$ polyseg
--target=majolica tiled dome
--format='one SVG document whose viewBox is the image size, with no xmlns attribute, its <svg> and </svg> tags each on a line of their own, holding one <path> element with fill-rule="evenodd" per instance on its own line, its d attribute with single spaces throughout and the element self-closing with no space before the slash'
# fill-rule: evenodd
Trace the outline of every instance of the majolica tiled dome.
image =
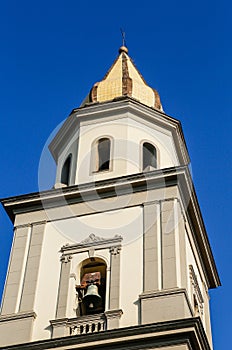
<svg viewBox="0 0 232 350">
<path fill-rule="evenodd" d="M 117 97 L 128 96 L 136 99 L 146 105 L 157 109 L 162 111 L 162 107 L 159 95 L 157 91 L 147 85 L 144 79 L 137 69 L 128 55 L 128 50 L 124 45 L 119 50 L 119 55 L 105 76 L 102 81 L 95 83 L 89 94 L 86 99 L 82 105 L 83 105 L 87 102 L 103 102 L 111 100 Z"/>
</svg>

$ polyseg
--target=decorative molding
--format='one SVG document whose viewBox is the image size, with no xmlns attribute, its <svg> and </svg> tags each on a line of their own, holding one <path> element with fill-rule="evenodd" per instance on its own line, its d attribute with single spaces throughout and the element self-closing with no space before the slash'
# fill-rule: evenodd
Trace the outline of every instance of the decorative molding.
<svg viewBox="0 0 232 350">
<path fill-rule="evenodd" d="M 95 244 L 101 242 L 105 242 L 103 243 L 113 240 L 122 240 L 122 236 L 116 234 L 114 237 L 110 238 L 106 238 L 98 236 L 94 235 L 96 234 L 91 233 L 88 238 L 85 239 L 80 242 L 79 245 L 90 245 Z"/>
<path fill-rule="evenodd" d="M 114 247 L 110 247 L 109 252 L 110 250 L 111 255 L 118 255 L 119 254 L 121 250 L 121 246 L 112 246 Z"/>
<path fill-rule="evenodd" d="M 37 221 L 24 224 L 15 225 L 14 227 L 14 231 L 16 229 L 27 227 L 31 227 L 40 225 L 44 225 L 49 221 L 45 220 L 40 220 L 42 221 Z"/>
<path fill-rule="evenodd" d="M 78 244 L 83 245 L 89 244 L 88 245 L 93 243 L 100 242 L 107 240 L 108 239 L 102 238 L 104 237 L 97 236 L 93 233 L 92 233 L 88 236 L 89 237 L 83 240 Z"/>
<path fill-rule="evenodd" d="M 89 315 L 81 316 L 73 318 L 67 319 L 67 325 L 69 326 L 73 326 L 79 324 L 87 324 L 91 322 L 96 322 L 100 320 L 105 320 L 105 314 L 103 313 L 97 313 L 99 314 L 95 314 Z"/>
<path fill-rule="evenodd" d="M 192 265 L 189 265 L 190 275 L 191 282 L 193 286 L 193 288 L 198 299 L 201 304 L 205 303 L 204 302 L 204 299 L 201 292 L 198 282 L 197 277 L 195 273 L 194 269 Z"/>
<path fill-rule="evenodd" d="M 41 196 L 43 196 L 43 201 L 54 199 L 54 203 L 61 198 L 65 196 L 72 195 L 77 199 L 77 203 L 83 202 L 79 197 L 86 199 L 86 194 L 82 192 L 87 191 L 89 193 L 92 189 L 95 194 L 103 188 L 104 191 L 110 187 L 110 191 L 113 187 L 114 193 L 117 186 L 117 188 L 124 185 L 128 187 L 128 183 L 132 183 L 135 187 L 139 181 L 138 186 L 141 192 L 147 186 L 146 181 L 155 181 L 162 176 L 162 181 L 165 176 L 181 175 L 186 173 L 186 179 L 190 180 L 189 171 L 187 166 L 184 165 L 175 167 L 163 169 L 158 169 L 148 173 L 140 173 L 123 176 L 117 178 L 117 181 L 114 179 L 101 180 L 94 183 L 90 183 L 77 186 L 77 185 L 65 187 L 61 192 L 55 189 L 49 190 L 42 193 L 35 193 L 2 199 L 2 203 L 5 208 L 20 205 L 20 206 L 27 205 L 32 202 L 38 205 L 37 201 L 41 200 Z M 165 184 L 163 180 L 161 187 L 164 187 Z M 44 220 L 40 222 L 48 222 L 51 220 Z M 144 188 L 140 186 L 144 184 Z M 131 187 L 129 189 L 131 192 Z M 53 207 L 51 204 L 51 208 Z"/>
<path fill-rule="evenodd" d="M 193 294 L 192 296 L 193 300 L 194 316 L 200 316 L 202 317 L 204 313 L 203 302 L 204 304 L 204 299 L 202 295 L 194 269 L 192 265 L 189 265 L 190 274 L 190 278 L 193 290 Z"/>
<path fill-rule="evenodd" d="M 28 227 L 26 228 L 31 227 L 32 227 L 33 224 L 31 223 L 25 223 L 27 224 L 22 224 L 16 225 L 14 226 L 14 230 L 16 230 L 20 228 L 23 228 Z"/>
<path fill-rule="evenodd" d="M 71 261 L 72 257 L 71 255 L 65 255 L 63 253 L 60 259 L 61 262 L 64 263 L 69 263 Z"/>
<path fill-rule="evenodd" d="M 186 222 L 187 221 L 185 213 L 185 210 L 183 204 L 179 198 L 175 196 L 172 197 L 164 198 L 163 198 L 159 200 L 155 200 L 144 202 L 142 204 L 143 207 L 155 204 L 159 204 L 162 203 L 176 200 L 178 202 L 181 212 L 184 222 Z"/>
<path fill-rule="evenodd" d="M 207 286 L 205 282 L 203 282 L 203 286 L 205 291 L 206 297 L 207 295 L 208 300 L 210 300 L 210 297 L 209 292 Z"/>
<path fill-rule="evenodd" d="M 161 201 L 159 200 L 154 200 L 150 201 L 144 202 L 142 204 L 143 207 L 156 204 L 157 205 L 158 203 L 159 205 Z"/>
<path fill-rule="evenodd" d="M 109 319 L 118 318 L 116 319 L 122 318 L 120 317 L 124 314 L 123 313 L 122 309 L 117 309 L 119 310 L 111 310 L 105 311 L 105 315 L 108 321 L 108 319 Z"/>
<path fill-rule="evenodd" d="M 30 224 L 33 226 L 39 225 L 43 225 L 44 223 L 44 226 L 47 222 L 47 220 L 43 220 L 39 221 L 33 222 Z"/>
<path fill-rule="evenodd" d="M 52 327 L 65 327 L 67 325 L 68 319 L 69 318 L 58 318 L 60 319 L 51 320 L 49 321 Z"/>
<path fill-rule="evenodd" d="M 89 257 L 94 257 L 95 253 L 95 250 L 111 248 L 112 247 L 121 247 L 121 243 L 123 239 L 122 236 L 116 234 L 114 237 L 110 238 L 99 237 L 92 233 L 87 238 L 76 244 L 67 244 L 61 247 L 61 253 L 63 253 L 62 256 L 70 255 L 75 254 L 82 252 L 86 252 L 87 251 L 89 255 Z"/>
<path fill-rule="evenodd" d="M 175 295 L 179 294 L 183 294 L 184 295 L 191 314 L 192 314 L 193 317 L 194 315 L 192 308 L 191 302 L 190 302 L 188 294 L 185 288 L 173 288 L 175 289 L 170 289 L 153 291 L 143 292 L 143 293 L 139 295 L 139 299 L 142 300 L 144 299 L 162 297 Z"/>
<path fill-rule="evenodd" d="M 190 349 L 199 349 L 210 350 L 212 349 L 209 343 L 201 320 L 199 317 L 195 318 L 191 317 L 191 318 L 161 322 L 153 324 L 146 324 L 120 328 L 94 334 L 85 334 L 81 336 L 71 337 L 73 336 L 60 337 L 53 339 L 45 339 L 37 341 L 9 346 L 11 350 L 24 350 L 55 349 L 59 350 L 75 348 L 81 350 L 97 348 L 102 350 L 113 349 L 130 349 L 134 348 L 141 349 L 145 347 L 147 349 L 175 348 L 177 349 L 184 345 Z"/>
<path fill-rule="evenodd" d="M 177 186 L 181 195 L 182 200 L 188 199 L 188 206 L 185 213 L 191 229 L 191 233 L 196 243 L 197 249 L 202 250 L 202 261 L 205 268 L 206 281 L 209 288 L 214 288 L 221 285 L 213 255 L 211 250 L 197 198 L 193 187 L 191 175 L 187 165 L 182 165 L 174 167 L 160 170 L 156 170 L 145 174 L 133 174 L 112 179 L 107 179 L 81 185 L 69 186 L 61 191 L 55 190 L 49 190 L 42 193 L 35 193 L 7 198 L 0 200 L 13 223 L 17 214 L 24 213 L 29 213 L 27 217 L 28 219 L 33 217 L 35 211 L 41 211 L 41 216 L 45 219 L 46 213 L 42 211 L 44 202 L 48 208 L 55 208 L 65 201 L 70 205 L 79 204 L 89 200 L 102 200 L 101 193 L 104 193 L 104 198 L 113 198 L 119 194 L 124 195 L 131 194 L 131 185 L 134 193 L 171 186 Z M 127 98 L 128 101 L 114 103 L 114 105 L 121 105 L 120 108 L 127 109 L 132 112 L 131 108 L 135 105 L 141 110 L 141 116 L 143 109 L 149 112 L 149 108 L 145 107 L 138 103 Z M 164 115 L 166 120 L 165 124 L 169 122 L 176 124 L 177 132 L 175 142 L 181 144 L 180 140 L 184 140 L 181 128 L 178 122 L 171 118 Z M 60 220 L 77 217 L 83 215 L 82 211 L 62 215 L 57 211 L 53 220 Z M 113 113 L 120 110 L 112 108 L 112 101 L 109 106 L 106 102 L 102 107 L 105 112 L 110 110 Z M 136 197 L 125 208 L 141 205 L 140 199 Z M 89 108 L 78 109 L 78 113 L 84 113 L 83 118 L 88 112 Z M 157 116 L 157 122 L 160 120 L 161 112 L 153 111 Z M 188 156 L 186 151 L 186 160 L 183 164 L 188 164 Z M 85 214 L 90 213 L 90 210 L 85 209 Z M 102 113 L 102 109 L 95 113 Z M 78 119 L 73 116 L 73 120 Z M 116 207 L 120 210 L 120 205 Z"/>
<path fill-rule="evenodd" d="M 140 299 L 144 299 L 158 297 L 163 296 L 176 294 L 180 294 L 184 293 L 186 296 L 187 298 L 187 294 L 186 289 L 182 288 L 173 288 L 175 289 L 158 290 L 150 291 L 141 293 L 139 296 Z"/>
<path fill-rule="evenodd" d="M 18 320 L 25 318 L 31 318 L 31 317 L 35 319 L 37 316 L 37 314 L 33 311 L 29 312 L 21 312 L 14 314 L 0 315 L 0 322 L 2 322 Z"/>
</svg>

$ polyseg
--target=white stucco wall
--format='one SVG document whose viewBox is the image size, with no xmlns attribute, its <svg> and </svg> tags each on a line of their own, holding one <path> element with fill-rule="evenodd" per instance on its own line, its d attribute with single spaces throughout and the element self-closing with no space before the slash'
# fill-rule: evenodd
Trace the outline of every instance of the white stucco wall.
<svg viewBox="0 0 232 350">
<path fill-rule="evenodd" d="M 171 133 L 151 123 L 144 124 L 143 121 L 134 120 L 130 115 L 126 114 L 113 120 L 105 121 L 100 120 L 80 126 L 80 135 L 77 166 L 76 171 L 76 178 L 75 183 L 78 184 L 137 173 L 142 172 L 142 142 L 150 142 L 157 148 L 158 168 L 163 168 L 172 167 L 179 164 L 176 153 L 174 144 Z M 91 147 L 97 139 L 103 137 L 108 137 L 112 139 L 111 162 L 110 170 L 96 173 L 92 172 L 92 167 L 91 165 L 94 160 L 91 151 Z"/>
</svg>

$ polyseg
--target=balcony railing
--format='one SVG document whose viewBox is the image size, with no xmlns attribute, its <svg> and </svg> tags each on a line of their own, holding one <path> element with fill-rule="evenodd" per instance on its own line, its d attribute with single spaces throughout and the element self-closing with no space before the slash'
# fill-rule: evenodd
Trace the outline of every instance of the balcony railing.
<svg viewBox="0 0 232 350">
<path fill-rule="evenodd" d="M 93 315 L 90 315 L 86 316 L 78 317 L 74 319 L 69 319 L 66 326 L 69 328 L 70 334 L 71 335 L 77 335 L 95 333 L 100 332 L 106 330 L 106 318 L 104 314 L 97 314 Z"/>
</svg>

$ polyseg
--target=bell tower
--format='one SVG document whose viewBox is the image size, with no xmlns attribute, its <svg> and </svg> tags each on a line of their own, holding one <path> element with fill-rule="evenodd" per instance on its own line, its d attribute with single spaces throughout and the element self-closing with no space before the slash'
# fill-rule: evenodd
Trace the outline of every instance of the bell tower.
<svg viewBox="0 0 232 350">
<path fill-rule="evenodd" d="M 73 110 L 50 144 L 49 149 L 56 163 L 56 180 L 53 188 L 44 192 L 23 195 L 4 199 L 2 203 L 14 225 L 14 237 L 0 315 L 0 348 L 11 345 L 11 349 L 28 349 L 32 346 L 44 349 L 82 349 L 101 345 L 101 349 L 142 348 L 172 350 L 211 350 L 212 346 L 208 290 L 219 286 L 220 282 L 189 169 L 189 157 L 180 121 L 164 113 L 158 92 L 147 85 L 128 54 L 128 48 L 122 46 L 116 59 L 102 81 L 95 83 L 81 106 Z"/>
</svg>

